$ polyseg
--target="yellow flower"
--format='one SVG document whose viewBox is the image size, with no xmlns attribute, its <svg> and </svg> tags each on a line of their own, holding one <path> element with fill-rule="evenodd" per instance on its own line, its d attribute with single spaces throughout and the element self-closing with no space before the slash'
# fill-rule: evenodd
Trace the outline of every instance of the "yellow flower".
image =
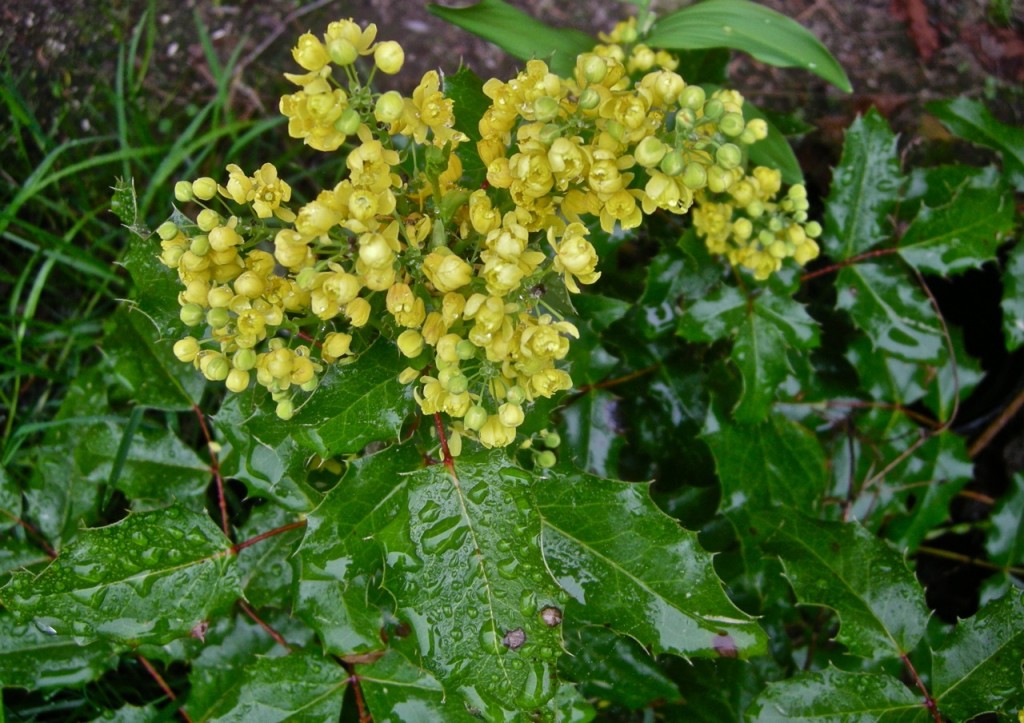
<svg viewBox="0 0 1024 723">
<path fill-rule="evenodd" d="M 510 444 L 514 441 L 516 433 L 515 427 L 505 425 L 501 420 L 498 415 L 489 415 L 487 420 L 478 432 L 480 442 L 484 447 L 489 448 L 503 447 Z"/>
<path fill-rule="evenodd" d="M 446 247 L 442 247 L 433 251 L 424 258 L 422 269 L 424 273 L 437 290 L 442 293 L 452 292 L 469 283 L 472 279 L 473 269 L 469 264 Z"/>
<path fill-rule="evenodd" d="M 332 332 L 325 337 L 322 347 L 321 355 L 324 361 L 329 363 L 335 361 L 340 358 L 351 354 L 350 346 L 352 341 L 352 336 L 344 333 Z"/>
<path fill-rule="evenodd" d="M 268 218 L 273 215 L 286 222 L 293 222 L 296 217 L 294 213 L 281 204 L 290 200 L 291 196 L 291 189 L 289 185 L 278 177 L 277 169 L 273 164 L 265 163 L 253 176 L 254 184 L 252 200 L 253 209 L 259 218 Z"/>
<path fill-rule="evenodd" d="M 580 293 L 576 281 L 586 284 L 593 283 L 599 279 L 601 274 L 595 270 L 598 262 L 597 252 L 587 239 L 587 228 L 581 223 L 575 222 L 567 226 L 560 241 L 556 244 L 553 230 L 548 233 L 549 242 L 556 254 L 553 263 L 554 270 L 562 274 L 567 289 L 574 293 Z"/>
<path fill-rule="evenodd" d="M 308 71 L 315 72 L 321 70 L 329 61 L 327 50 L 318 38 L 310 33 L 306 33 L 299 37 L 297 46 L 291 50 L 293 57 L 298 64 Z"/>
<path fill-rule="evenodd" d="M 335 124 L 348 106 L 346 93 L 339 88 L 331 90 L 325 83 L 310 83 L 306 88 L 294 94 L 281 97 L 279 106 L 281 113 L 288 117 L 288 132 L 291 137 L 303 139 L 304 143 L 319 151 L 334 151 L 343 144 L 347 136 L 335 128 Z"/>
<path fill-rule="evenodd" d="M 428 71 L 422 78 L 411 99 L 406 101 L 405 111 L 399 121 L 392 125 L 391 133 L 398 133 L 410 136 L 418 143 L 422 144 L 427 142 L 428 133 L 433 132 L 433 144 L 440 147 L 450 142 L 456 143 L 466 140 L 466 136 L 452 128 L 454 123 L 453 100 L 444 97 L 440 89 L 440 79 L 437 71 Z"/>
<path fill-rule="evenodd" d="M 325 36 L 325 40 L 329 46 L 332 40 L 343 40 L 349 43 L 359 55 L 368 55 L 373 53 L 377 29 L 376 25 L 372 23 L 367 25 L 366 29 L 362 28 L 350 18 L 350 19 L 331 22 L 328 26 Z"/>
</svg>

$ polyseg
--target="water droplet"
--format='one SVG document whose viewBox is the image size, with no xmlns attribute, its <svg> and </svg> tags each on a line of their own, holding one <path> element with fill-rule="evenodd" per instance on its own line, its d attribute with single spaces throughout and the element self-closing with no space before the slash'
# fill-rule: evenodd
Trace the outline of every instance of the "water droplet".
<svg viewBox="0 0 1024 723">
<path fill-rule="evenodd" d="M 536 609 L 537 600 L 536 595 L 533 591 L 526 590 L 522 594 L 520 600 L 520 612 L 525 616 L 531 616 Z"/>
<path fill-rule="evenodd" d="M 130 536 L 131 541 L 138 546 L 143 547 L 149 545 L 150 541 L 147 535 L 146 535 L 141 531 L 138 530 L 133 532 Z"/>
<path fill-rule="evenodd" d="M 467 493 L 468 498 L 474 505 L 481 505 L 487 498 L 491 489 L 488 484 L 481 482 L 470 489 Z"/>
<path fill-rule="evenodd" d="M 435 502 L 431 500 L 428 500 L 419 511 L 418 515 L 421 521 L 427 523 L 435 521 L 439 516 L 441 512 L 441 507 Z"/>
<path fill-rule="evenodd" d="M 48 624 L 39 619 L 33 621 L 36 628 L 41 632 L 47 635 L 57 635 L 57 630 Z"/>
<path fill-rule="evenodd" d="M 506 579 L 515 579 L 519 563 L 515 558 L 508 558 L 498 562 L 497 567 L 499 574 Z"/>
<path fill-rule="evenodd" d="M 486 648 L 484 649 L 493 650 L 496 646 L 497 635 L 494 630 L 489 627 L 485 627 L 480 634 L 480 642 Z"/>
<path fill-rule="evenodd" d="M 460 545 L 468 532 L 468 528 L 462 522 L 462 518 L 458 516 L 445 517 L 423 532 L 420 542 L 424 551 L 431 555 L 451 548 Z"/>
<path fill-rule="evenodd" d="M 468 617 L 474 619 L 478 617 L 480 612 L 478 608 L 472 606 L 467 608 L 465 612 Z"/>
</svg>

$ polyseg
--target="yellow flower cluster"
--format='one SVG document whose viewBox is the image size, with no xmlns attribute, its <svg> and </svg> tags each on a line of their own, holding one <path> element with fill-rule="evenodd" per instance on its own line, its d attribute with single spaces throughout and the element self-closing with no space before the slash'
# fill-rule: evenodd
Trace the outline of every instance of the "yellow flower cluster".
<svg viewBox="0 0 1024 723">
<path fill-rule="evenodd" d="M 635 24 L 621 23 L 594 52 L 580 55 L 571 78 L 561 78 L 536 59 L 508 83 L 492 79 L 482 89 L 491 102 L 481 119 L 475 151 L 486 170 L 485 188 L 467 188 L 458 151 L 469 151 L 437 72 L 427 72 L 410 97 L 371 90 L 372 74 L 398 72 L 405 56 L 397 42 L 376 42 L 376 28 L 344 20 L 331 23 L 323 35 L 303 34 L 292 54 L 305 73 L 286 75 L 300 90 L 280 99 L 290 135 L 323 152 L 345 148 L 346 176 L 293 210 L 291 189 L 270 163 L 250 174 L 230 164 L 224 186 L 209 177 L 176 185 L 176 199 L 202 207 L 193 222 L 161 225 L 162 261 L 179 272 L 182 321 L 203 332 L 175 344 L 176 356 L 237 393 L 256 383 L 270 391 L 282 419 L 294 413 L 298 390 L 312 391 L 325 365 L 350 362 L 376 333 L 390 337 L 409 364 L 399 379 L 411 385 L 423 414 L 446 413 L 453 421 L 452 448 L 467 436 L 490 448 L 512 443 L 530 402 L 572 388 L 569 374 L 560 367 L 578 330 L 544 303 L 545 291 L 558 282 L 574 294 L 601 277 L 588 223 L 592 219 L 606 232 L 637 227 L 652 212 L 685 213 L 696 203 L 695 224 L 711 250 L 765 278 L 789 255 L 802 263 L 818 253 L 802 187 L 795 187 L 779 202 L 779 174 L 766 168 L 744 172 L 744 147 L 766 136 L 764 122 L 744 119 L 741 96 L 729 90 L 707 95 L 674 72 L 674 58 L 638 44 Z M 372 55 L 372 67 L 366 80 L 359 73 Z"/>
</svg>

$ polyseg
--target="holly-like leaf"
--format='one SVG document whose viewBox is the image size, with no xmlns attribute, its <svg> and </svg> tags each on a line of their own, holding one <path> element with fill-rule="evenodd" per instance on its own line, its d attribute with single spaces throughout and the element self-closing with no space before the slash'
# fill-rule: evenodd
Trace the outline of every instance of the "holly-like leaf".
<svg viewBox="0 0 1024 723">
<path fill-rule="evenodd" d="M 996 119 L 981 102 L 962 97 L 949 100 L 935 101 L 926 104 L 927 110 L 941 121 L 955 134 L 969 141 L 995 149 L 1001 153 L 1006 173 L 1019 192 L 1024 190 L 1024 130 L 1018 126 L 1005 124 Z"/>
<path fill-rule="evenodd" d="M 988 712 L 998 713 L 1007 718 L 1013 718 L 1024 706 L 1024 686 L 1022 682 L 1022 662 L 1024 654 L 1024 599 L 1019 591 L 1015 590 L 1004 597 L 989 603 L 970 619 L 960 621 L 944 643 L 933 651 L 932 691 L 941 713 L 954 720 L 966 720 Z"/>
<path fill-rule="evenodd" d="M 826 606 L 836 611 L 841 622 L 837 638 L 852 654 L 869 659 L 882 659 L 909 652 L 923 635 L 928 617 L 923 591 L 906 565 L 902 555 L 885 542 L 877 539 L 858 524 L 814 520 L 797 513 L 786 513 L 782 524 L 766 544 L 766 549 L 779 555 L 787 577 L 801 604 Z"/>
<path fill-rule="evenodd" d="M 17 524 L 17 520 L 21 518 L 22 510 L 22 504 L 21 493 L 5 468 L 0 465 L 0 532 L 4 532 Z"/>
<path fill-rule="evenodd" d="M 810 513 L 817 507 L 825 491 L 826 477 L 825 459 L 820 443 L 807 428 L 778 414 L 770 415 L 764 422 L 754 425 L 738 425 L 726 418 L 712 405 L 708 412 L 702 437 L 712 450 L 722 487 L 724 511 L 743 507 L 753 510 L 767 510 L 781 505 Z"/>
<path fill-rule="evenodd" d="M 1010 488 L 994 509 L 989 521 L 989 529 L 986 541 L 986 549 L 991 561 L 1001 566 L 1014 566 L 1024 562 L 1024 525 L 1020 524 L 1024 516 L 1024 474 L 1018 473 L 1013 478 Z"/>
<path fill-rule="evenodd" d="M 236 599 L 241 594 L 235 560 L 228 541 L 208 517 L 179 507 L 134 514 L 110 526 L 81 530 L 55 561 L 38 575 L 18 571 L 0 592 L 0 601 L 23 622 L 35 622 L 40 628 L 55 635 L 75 637 L 84 641 L 103 640 L 129 645 L 145 642 L 157 644 L 188 636 L 195 627 Z"/>
<path fill-rule="evenodd" d="M 236 721 L 240 723 L 263 721 L 270 723 L 291 720 L 337 720 L 341 713 L 342 703 L 350 674 L 335 660 L 304 649 L 281 657 L 257 658 L 243 667 L 238 685 L 227 688 L 214 706 L 205 710 L 195 721 Z"/>
<path fill-rule="evenodd" d="M 113 322 L 104 339 L 103 350 L 108 356 L 112 375 L 132 402 L 139 405 L 169 411 L 183 411 L 191 409 L 199 400 L 205 387 L 205 379 L 190 365 L 181 363 L 173 354 L 172 348 L 175 338 L 159 338 L 159 332 L 152 320 L 136 308 L 121 306 L 114 315 Z"/>
<path fill-rule="evenodd" d="M 571 598 L 564 613 L 578 622 L 609 626 L 614 631 L 631 636 L 656 653 L 668 652 L 683 656 L 747 657 L 764 651 L 767 639 L 758 625 L 729 601 L 714 571 L 710 555 L 700 547 L 695 534 L 685 530 L 658 509 L 650 499 L 647 486 L 597 478 L 575 471 L 550 470 L 534 486 L 534 495 L 543 523 L 543 549 L 548 568 Z"/>
<path fill-rule="evenodd" d="M 913 279 L 902 269 L 887 264 L 861 263 L 842 268 L 836 282 L 838 292 L 837 307 L 847 311 L 854 323 L 871 341 L 874 348 L 910 362 L 935 362 L 944 359 L 945 349 L 942 332 L 928 298 Z"/>
<path fill-rule="evenodd" d="M 456 723 L 472 723 L 480 720 L 459 701 L 449 701 L 445 699 L 445 691 L 437 680 L 430 673 L 415 665 L 398 652 L 390 650 L 370 666 L 359 666 L 360 685 L 367 709 L 376 723 L 403 723 L 411 719 L 452 721 Z"/>
<path fill-rule="evenodd" d="M 826 202 L 825 230 L 822 239 L 824 250 L 838 261 L 864 252 L 889 239 L 891 231 L 888 216 L 898 199 L 898 193 L 903 181 L 900 171 L 895 138 L 885 120 L 874 109 L 865 116 L 857 118 L 847 131 L 840 163 L 834 172 L 830 193 Z"/>
<path fill-rule="evenodd" d="M 37 625 L 30 621 L 18 621 L 11 613 L 0 614 L 0 688 L 24 688 L 34 690 L 81 685 L 97 678 L 116 665 L 118 648 L 104 641 L 81 645 L 73 636 L 52 634 L 45 625 Z"/>
<path fill-rule="evenodd" d="M 846 92 L 852 91 L 849 80 L 838 62 L 814 35 L 793 20 L 771 9 L 748 0 L 706 0 L 658 18 L 645 41 L 650 47 L 689 50 L 716 48 L 728 48 L 748 53 L 762 62 L 781 67 L 799 67 L 808 70 Z"/>
<path fill-rule="evenodd" d="M 522 60 L 537 58 L 547 61 L 553 72 L 565 77 L 571 76 L 577 55 L 591 50 L 596 43 L 595 39 L 579 31 L 568 28 L 552 28 L 501 0 L 482 0 L 468 7 L 456 8 L 433 4 L 426 6 L 429 12 L 500 47 L 511 55 Z"/>
<path fill-rule="evenodd" d="M 587 625 L 566 632 L 566 645 L 568 653 L 560 659 L 559 672 L 568 679 L 579 681 L 583 693 L 589 697 L 613 702 L 636 710 L 652 703 L 676 702 L 681 698 L 678 688 L 659 666 L 654 658 L 634 640 L 600 627 Z"/>
<path fill-rule="evenodd" d="M 540 550 L 541 517 L 531 503 L 530 490 L 538 484 L 549 485 L 515 466 L 499 451 L 459 459 L 453 475 L 441 464 L 408 474 L 409 544 L 403 549 L 399 540 L 388 540 L 388 554 L 403 557 L 404 574 L 389 573 L 384 583 L 395 596 L 398 617 L 407 620 L 413 632 L 396 646 L 413 661 L 435 674 L 450 695 L 456 693 L 488 717 L 498 716 L 501 711 L 532 710 L 552 705 L 554 664 L 561 652 L 560 593 L 547 571 Z"/>
<path fill-rule="evenodd" d="M 356 362 L 343 366 L 333 365 L 324 376 L 318 387 L 290 421 L 289 430 L 296 440 L 326 458 L 341 454 L 355 454 L 371 442 L 397 439 L 402 423 L 414 406 L 410 387 L 399 382 L 397 377 L 407 365 L 407 361 L 392 343 L 381 338 L 360 354 Z"/>
<path fill-rule="evenodd" d="M 835 723 L 895 723 L 927 720 L 921 698 L 896 679 L 884 674 L 846 672 L 831 667 L 821 671 L 806 673 L 778 682 L 770 683 L 748 710 L 746 719 L 755 723 L 768 723 L 782 720 L 803 723 L 813 721 Z"/>
<path fill-rule="evenodd" d="M 608 392 L 596 388 L 562 410 L 562 418 L 565 431 L 565 449 L 573 458 L 575 465 L 599 476 L 615 475 L 617 469 L 618 457 L 625 440 L 617 421 L 618 399 Z"/>
<path fill-rule="evenodd" d="M 383 604 L 378 604 L 381 583 L 389 553 L 393 555 L 392 566 L 399 568 L 404 562 L 415 563 L 408 574 L 418 569 L 419 562 L 406 556 L 402 549 L 384 550 L 382 540 L 401 540 L 400 547 L 409 547 L 408 473 L 422 465 L 422 460 L 410 445 L 386 450 L 354 462 L 338 485 L 329 492 L 318 507 L 308 515 L 305 535 L 297 552 L 298 582 L 295 599 L 295 612 L 319 634 L 326 649 L 336 654 L 372 651 L 381 647 L 381 632 L 384 627 Z"/>
<path fill-rule="evenodd" d="M 1002 275 L 1003 291 L 1001 306 L 1003 314 L 1003 332 L 1007 349 L 1013 351 L 1024 345 L 1024 243 L 1018 242 L 1009 252 Z"/>
<path fill-rule="evenodd" d="M 160 245 L 156 235 L 148 238 L 131 237 L 122 263 L 131 275 L 135 291 L 133 301 L 143 313 L 149 317 L 155 325 L 159 338 L 173 340 L 185 336 L 185 327 L 179 316 L 179 308 L 176 302 L 181 285 L 176 272 L 165 266 L 159 259 Z"/>
<path fill-rule="evenodd" d="M 270 606 L 291 609 L 294 579 L 291 558 L 303 538 L 303 529 L 295 528 L 244 548 L 238 552 L 238 569 L 245 598 L 255 608 Z M 249 539 L 261 534 L 296 523 L 296 515 L 278 505 L 264 504 L 255 508 L 244 525 L 239 530 L 239 538 Z"/>
<path fill-rule="evenodd" d="M 1014 205 L 1011 194 L 999 183 L 982 185 L 966 182 L 954 189 L 942 205 L 922 207 L 905 231 L 899 243 L 899 254 L 909 263 L 920 271 L 945 276 L 953 275 L 995 259 L 995 252 L 1004 235 L 1012 230 L 1014 223 Z"/>
</svg>

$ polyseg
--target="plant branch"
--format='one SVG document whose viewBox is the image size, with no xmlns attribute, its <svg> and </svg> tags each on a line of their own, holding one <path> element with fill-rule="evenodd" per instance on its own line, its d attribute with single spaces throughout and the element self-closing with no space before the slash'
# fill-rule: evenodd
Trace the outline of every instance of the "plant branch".
<svg viewBox="0 0 1024 723">
<path fill-rule="evenodd" d="M 1020 410 L 1024 403 L 1024 389 L 1022 389 L 1003 410 L 993 422 L 986 427 L 975 441 L 968 447 L 968 456 L 973 458 L 986 448 L 1006 425 Z"/>
<path fill-rule="evenodd" d="M 265 630 L 277 644 L 281 646 L 290 652 L 294 649 L 276 630 L 274 630 L 271 626 L 261 619 L 246 601 L 239 599 L 238 603 L 243 612 Z"/>
<path fill-rule="evenodd" d="M 57 558 L 57 553 L 40 532 L 35 527 L 19 517 L 6 510 L 0 509 L 1 513 L 23 528 L 38 546 L 52 559 Z"/>
<path fill-rule="evenodd" d="M 801 275 L 800 281 L 804 282 L 817 277 L 826 275 L 837 271 L 843 268 L 871 258 L 881 257 L 898 253 L 899 248 L 885 248 L 868 251 L 813 271 Z"/>
<path fill-rule="evenodd" d="M 1002 566 L 987 560 L 973 557 L 940 548 L 922 545 L 918 547 L 917 554 L 925 554 L 977 566 L 986 569 L 1013 575 L 1024 577 L 1024 567 L 1019 567 L 1010 565 L 1006 566 Z"/>
<path fill-rule="evenodd" d="M 307 523 L 307 519 L 302 519 L 295 522 L 270 530 L 238 543 L 232 545 L 231 552 L 236 554 L 242 550 L 265 539 L 287 532 L 294 529 L 305 527 Z"/>
<path fill-rule="evenodd" d="M 349 676 L 349 681 L 352 685 L 359 718 L 359 723 L 372 723 L 372 718 L 366 708 L 360 684 L 360 679 L 355 669 L 355 665 L 346 661 L 342 658 L 338 658 L 340 662 L 345 669 Z"/>
<path fill-rule="evenodd" d="M 928 709 L 935 723 L 943 723 L 942 717 L 938 710 L 936 702 L 924 684 L 906 653 L 901 652 L 900 656 L 916 685 L 925 698 L 924 706 Z"/>
<path fill-rule="evenodd" d="M 224 491 L 224 483 L 219 467 L 219 461 L 215 449 L 215 444 L 205 419 L 205 415 L 197 404 L 193 404 L 193 409 L 198 419 L 202 433 L 206 442 L 210 458 L 210 471 L 214 477 L 221 519 L 222 532 L 230 539 L 231 534 Z"/>
<path fill-rule="evenodd" d="M 149 661 L 141 654 L 137 654 L 136 658 L 154 680 L 170 701 L 177 701 L 177 697 L 161 675 Z M 192 720 L 182 706 L 177 709 L 180 716 L 188 723 L 192 723 Z"/>
<path fill-rule="evenodd" d="M 437 431 L 440 442 L 443 458 L 442 460 L 445 466 L 453 477 L 455 476 L 454 460 L 451 454 L 444 431 L 442 418 L 439 412 L 435 412 L 434 417 L 435 427 Z"/>
</svg>

